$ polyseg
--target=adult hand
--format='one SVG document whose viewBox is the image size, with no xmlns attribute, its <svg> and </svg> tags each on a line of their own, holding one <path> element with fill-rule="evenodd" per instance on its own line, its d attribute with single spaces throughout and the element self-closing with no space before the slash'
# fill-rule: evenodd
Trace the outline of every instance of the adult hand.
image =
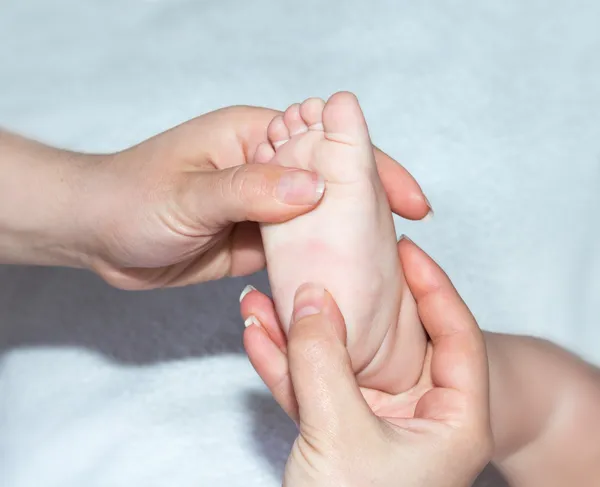
<svg viewBox="0 0 600 487">
<path fill-rule="evenodd" d="M 245 275 L 261 269 L 265 263 L 258 223 L 282 222 L 309 211 L 318 204 L 321 195 L 316 191 L 319 177 L 313 173 L 270 165 L 244 164 L 252 158 L 257 146 L 266 139 L 266 128 L 276 112 L 265 108 L 247 107 L 231 107 L 204 115 L 146 141 L 126 151 L 104 158 L 90 169 L 92 173 L 87 179 L 87 208 L 81 211 L 92 216 L 91 225 L 95 241 L 90 265 L 106 280 L 117 287 L 135 289 L 184 285 L 229 276 Z M 421 219 L 430 209 L 421 189 L 409 173 L 384 153 L 375 148 L 378 169 L 393 211 L 408 219 Z"/>
<path fill-rule="evenodd" d="M 299 425 L 299 433 L 286 466 L 284 484 L 290 487 L 330 485 L 356 486 L 373 485 L 386 486 L 453 487 L 470 485 L 492 456 L 492 438 L 489 415 L 487 358 L 483 336 L 473 317 L 442 270 L 423 252 L 407 240 L 399 243 L 399 251 L 408 284 L 416 300 L 420 316 L 430 338 L 427 356 L 421 378 L 415 388 L 396 396 L 358 387 L 345 346 L 345 327 L 342 316 L 331 296 L 321 288 L 309 285 L 302 286 L 296 295 L 294 317 L 287 344 L 278 324 L 271 300 L 254 290 L 242 297 L 242 314 L 246 319 L 245 346 L 252 363 L 281 406 Z"/>
</svg>

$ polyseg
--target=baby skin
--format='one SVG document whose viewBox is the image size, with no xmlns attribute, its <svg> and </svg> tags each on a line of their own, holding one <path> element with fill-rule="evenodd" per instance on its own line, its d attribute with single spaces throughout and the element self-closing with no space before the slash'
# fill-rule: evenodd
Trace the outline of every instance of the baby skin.
<svg viewBox="0 0 600 487">
<path fill-rule="evenodd" d="M 319 206 L 311 212 L 284 223 L 262 225 L 261 230 L 266 256 L 268 273 L 276 309 L 285 332 L 289 330 L 294 296 L 300 284 L 307 282 L 318 283 L 330 292 L 339 305 L 347 326 L 347 345 L 354 369 L 361 385 L 393 393 L 403 392 L 413 386 L 420 375 L 426 351 L 426 337 L 420 322 L 414 301 L 403 276 L 398 273 L 399 264 L 392 214 L 378 175 L 367 125 L 357 99 L 353 94 L 342 92 L 332 96 L 327 102 L 314 98 L 290 106 L 283 116 L 275 116 L 268 129 L 268 140 L 257 148 L 253 163 L 267 163 L 315 171 L 323 178 L 324 194 Z"/>
</svg>

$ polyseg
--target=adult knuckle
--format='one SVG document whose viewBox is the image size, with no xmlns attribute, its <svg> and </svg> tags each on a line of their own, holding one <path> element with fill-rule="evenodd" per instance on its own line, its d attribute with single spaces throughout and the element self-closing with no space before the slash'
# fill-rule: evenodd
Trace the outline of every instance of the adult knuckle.
<svg viewBox="0 0 600 487">
<path fill-rule="evenodd" d="M 240 167 L 233 171 L 232 175 L 229 182 L 229 190 L 238 197 L 241 202 L 247 204 L 258 199 L 269 195 L 270 191 L 270 186 L 268 178 L 260 171 L 251 171 L 244 167 Z"/>
<path fill-rule="evenodd" d="M 317 366 L 325 361 L 330 361 L 332 358 L 332 353 L 335 349 L 334 343 L 332 338 L 314 333 L 304 333 L 289 342 L 290 352 L 312 364 L 313 366 Z"/>
<path fill-rule="evenodd" d="M 232 198 L 241 199 L 244 183 L 243 178 L 239 177 L 236 171 L 221 171 L 216 181 L 217 196 L 222 200 L 229 200 Z"/>
</svg>

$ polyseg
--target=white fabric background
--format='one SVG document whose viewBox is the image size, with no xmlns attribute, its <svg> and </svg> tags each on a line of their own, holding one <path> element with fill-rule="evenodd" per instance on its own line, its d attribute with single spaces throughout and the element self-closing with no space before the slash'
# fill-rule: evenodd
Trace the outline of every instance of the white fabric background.
<svg viewBox="0 0 600 487">
<path fill-rule="evenodd" d="M 435 220 L 425 223 L 398 222 L 398 232 L 407 233 L 444 266 L 485 329 L 547 336 L 600 364 L 600 333 L 596 318 L 600 293 L 597 210 L 600 202 L 600 4 L 594 0 L 420 1 L 256 1 L 130 0 L 80 1 L 5 0 L 0 3 L 0 125 L 60 146 L 89 151 L 118 150 L 201 113 L 226 105 L 253 104 L 283 108 L 308 96 L 327 96 L 341 88 L 355 91 L 363 104 L 375 142 L 403 162 L 419 180 L 436 209 Z M 4 486 L 129 486 L 276 485 L 295 431 L 262 388 L 241 350 L 241 325 L 236 296 L 247 281 L 266 289 L 265 275 L 179 290 L 135 294 L 112 290 L 87 273 L 64 270 L 0 267 L 0 483 Z"/>
</svg>

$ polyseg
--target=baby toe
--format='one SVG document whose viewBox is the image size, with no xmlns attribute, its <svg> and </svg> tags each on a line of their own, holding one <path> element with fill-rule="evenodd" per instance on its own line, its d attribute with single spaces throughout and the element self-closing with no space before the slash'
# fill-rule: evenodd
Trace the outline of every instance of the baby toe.
<svg viewBox="0 0 600 487">
<path fill-rule="evenodd" d="M 302 103 L 300 107 L 300 113 L 309 130 L 314 130 L 323 131 L 323 126 L 322 119 L 325 102 L 319 98 L 309 98 Z"/>
<path fill-rule="evenodd" d="M 275 155 L 275 151 L 271 145 L 271 144 L 267 142 L 263 142 L 258 146 L 254 156 L 253 163 L 269 163 Z"/>
<path fill-rule="evenodd" d="M 301 116 L 300 111 L 300 104 L 293 104 L 286 110 L 284 114 L 283 119 L 288 129 L 290 136 L 292 136 L 308 132 L 308 128 Z"/>
<path fill-rule="evenodd" d="M 271 122 L 267 130 L 268 137 L 275 150 L 279 148 L 289 140 L 290 136 L 288 128 L 284 122 L 282 115 L 277 115 Z"/>
<path fill-rule="evenodd" d="M 353 144 L 369 142 L 369 136 L 366 122 L 358 101 L 354 94 L 347 92 L 340 92 L 333 95 L 328 101 L 323 111 L 323 122 L 326 135 L 329 139 L 344 143 Z"/>
</svg>

